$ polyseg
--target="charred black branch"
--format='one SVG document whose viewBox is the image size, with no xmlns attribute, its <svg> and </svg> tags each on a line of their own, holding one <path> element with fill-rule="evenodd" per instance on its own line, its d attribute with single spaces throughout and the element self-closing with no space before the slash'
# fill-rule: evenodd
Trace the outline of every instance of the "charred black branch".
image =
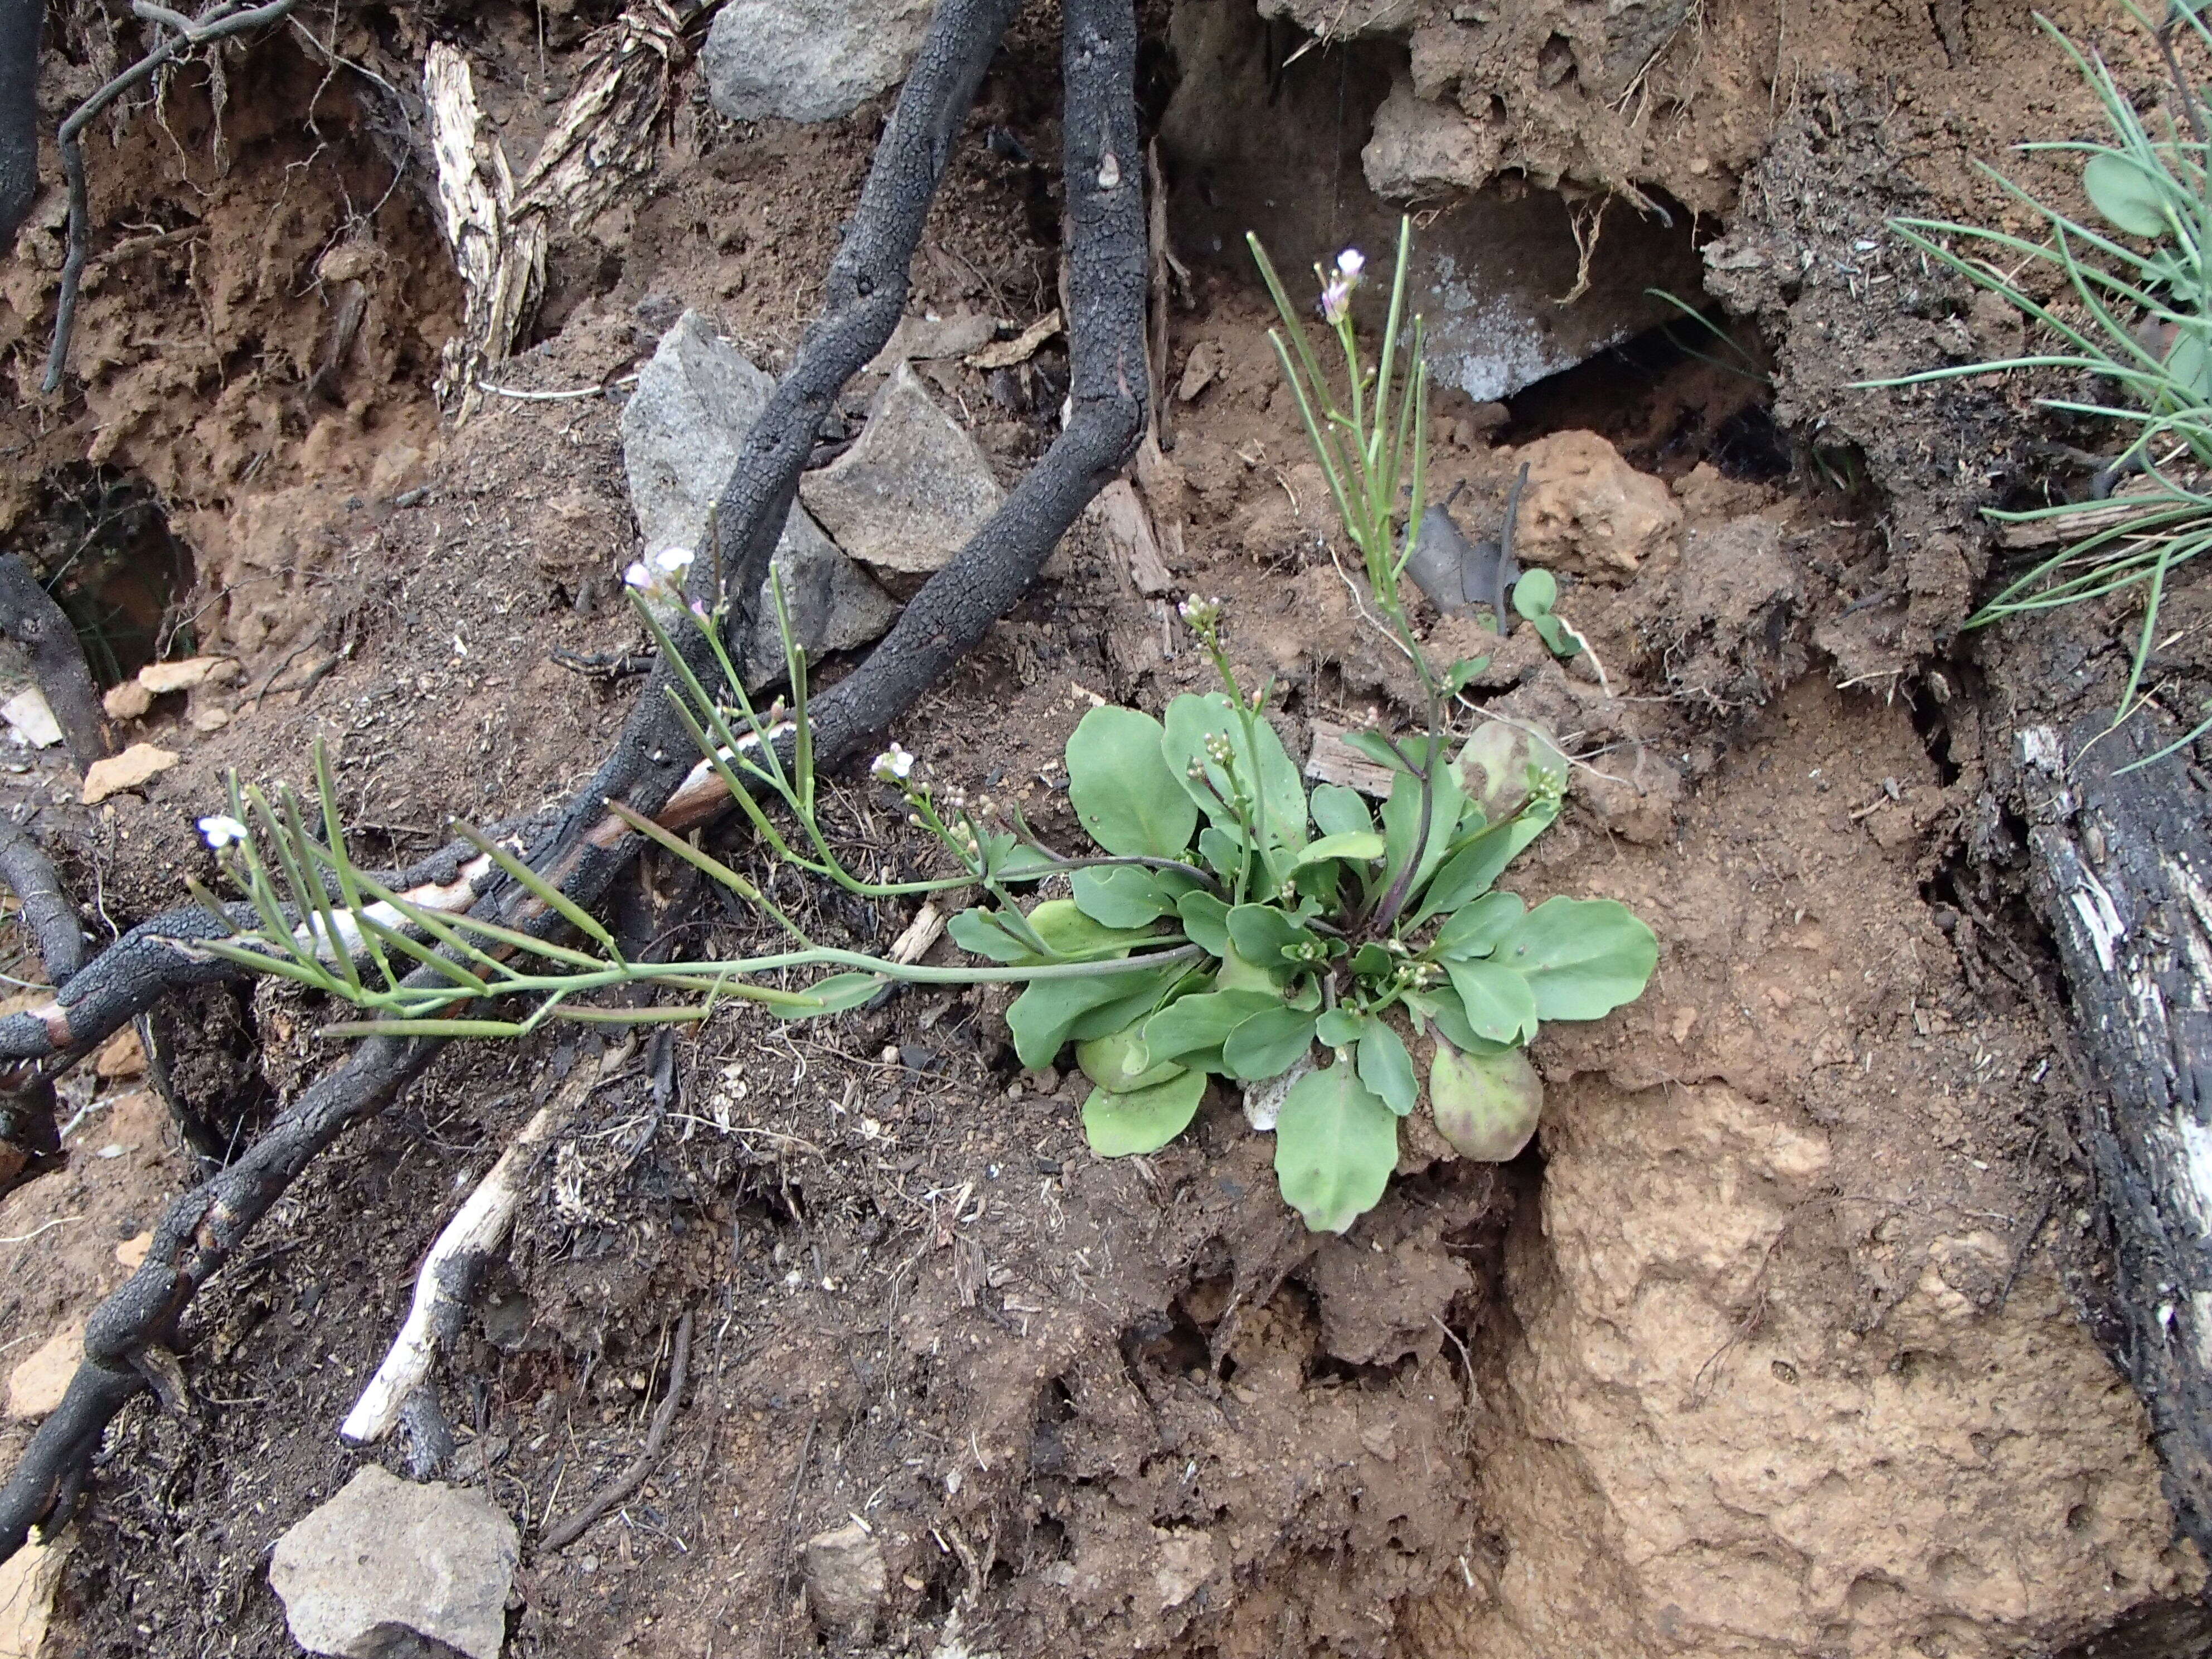
<svg viewBox="0 0 2212 1659">
<path fill-rule="evenodd" d="M 1076 368 L 1075 416 L 1046 458 L 951 565 L 926 585 L 890 638 L 821 705 L 817 754 L 826 765 L 850 753 L 979 637 L 1026 585 L 1046 553 L 1135 444 L 1144 422 L 1146 247 L 1133 98 L 1135 26 L 1132 0 L 1066 0 L 1066 181 L 1073 230 L 1071 328 Z M 970 99 L 1017 0 L 945 0 L 881 143 L 860 212 L 834 266 L 827 308 L 750 438 L 719 514 L 719 543 L 694 578 L 754 595 L 821 416 L 843 383 L 887 341 L 904 300 L 907 268 Z M 436 1054 L 441 1041 L 370 1038 L 294 1102 L 242 1158 L 170 1206 L 142 1268 L 88 1322 L 84 1359 L 62 1404 L 40 1426 L 0 1498 L 0 1560 L 19 1550 L 33 1526 L 68 1510 L 109 1419 L 143 1382 L 138 1359 L 152 1347 L 173 1348 L 184 1307 L 301 1169 L 346 1128 L 378 1111 Z M 611 797 L 662 820 L 697 757 L 667 702 L 672 671 L 658 666 L 616 750 L 534 859 L 539 868 L 580 902 L 596 902 L 641 843 L 604 809 Z M 558 918 L 519 888 L 508 885 L 480 903 L 514 926 L 550 931 Z M 694 665 L 711 687 L 709 662 Z"/>
<path fill-rule="evenodd" d="M 21 920 L 37 944 L 41 962 L 51 982 L 58 988 L 66 984 L 84 963 L 85 945 L 76 910 L 62 890 L 49 859 L 25 830 L 10 823 L 0 822 L 0 880 L 16 895 L 21 905 Z"/>
<path fill-rule="evenodd" d="M 220 958 L 194 950 L 196 944 L 225 936 L 225 926 L 197 905 L 186 905 L 142 922 L 72 975 L 52 1004 L 0 1018 L 0 1063 L 76 1059 L 173 991 L 193 985 L 244 979 L 246 972 Z M 376 879 L 397 891 L 418 895 L 429 887 L 449 887 L 462 878 L 465 867 L 481 860 L 475 847 L 459 840 L 400 872 L 378 874 Z M 254 929 L 260 921 L 252 905 L 240 900 L 225 908 L 236 930 Z M 334 878 L 325 876 L 325 888 L 334 901 L 342 897 Z M 513 826 L 494 826 L 494 835 L 514 833 Z M 493 884 L 487 876 L 477 890 L 488 892 Z"/>
<path fill-rule="evenodd" d="M 82 769 L 107 753 L 106 733 L 100 700 L 73 623 L 19 555 L 0 555 L 0 631 L 26 651 L 34 677 L 57 720 L 73 761 Z"/>
<path fill-rule="evenodd" d="M 37 188 L 38 112 L 36 87 L 40 54 L 44 0 L 0 0 L 0 259 L 7 257 L 17 231 L 34 202 Z"/>
<path fill-rule="evenodd" d="M 2096 1202 L 2116 1257 L 2118 1280 L 2106 1328 L 2115 1358 L 2145 1401 L 2178 1522 L 2202 1550 L 2212 1551 L 2212 909 L 2203 885 L 2212 867 L 2212 802 L 2184 756 L 2127 772 L 2176 733 L 2147 713 L 2112 733 L 2102 712 L 2070 724 L 2026 726 L 2016 737 L 2017 778 L 2031 817 L 2032 895 L 2058 947 L 2082 1044 L 2108 1097 L 2085 1098 L 2073 1130 L 2094 1175 Z M 2036 694 L 2063 682 L 2037 657 Z"/>
</svg>

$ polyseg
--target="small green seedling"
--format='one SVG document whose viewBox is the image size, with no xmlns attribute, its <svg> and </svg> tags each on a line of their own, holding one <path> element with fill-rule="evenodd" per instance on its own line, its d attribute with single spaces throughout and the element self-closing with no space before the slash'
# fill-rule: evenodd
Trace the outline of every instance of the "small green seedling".
<svg viewBox="0 0 2212 1659">
<path fill-rule="evenodd" d="M 1513 587 L 1512 601 L 1516 613 L 1534 626 L 1551 652 L 1561 659 L 1571 658 L 1583 647 L 1582 637 L 1553 612 L 1559 592 L 1556 579 L 1547 570 L 1534 569 L 1525 572 Z"/>
</svg>

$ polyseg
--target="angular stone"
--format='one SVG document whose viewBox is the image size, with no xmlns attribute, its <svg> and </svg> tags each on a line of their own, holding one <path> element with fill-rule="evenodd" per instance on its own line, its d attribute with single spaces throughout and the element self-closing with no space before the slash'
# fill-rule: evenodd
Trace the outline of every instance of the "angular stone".
<svg viewBox="0 0 2212 1659">
<path fill-rule="evenodd" d="M 0 1567 L 0 1659 L 38 1659 L 43 1650 L 63 1565 L 73 1537 L 66 1533 L 49 1545 L 29 1540 Z"/>
<path fill-rule="evenodd" d="M 15 1366 L 9 1378 L 8 1415 L 21 1419 L 43 1418 L 59 1405 L 83 1355 L 84 1323 L 77 1319 L 53 1334 L 40 1347 Z"/>
<path fill-rule="evenodd" d="M 981 451 L 967 433 L 933 400 L 910 368 L 902 363 L 878 395 L 859 441 L 828 467 L 801 477 L 800 498 L 844 550 L 882 575 L 915 581 L 942 568 L 1005 500 Z"/>
<path fill-rule="evenodd" d="M 0 721 L 4 721 L 12 734 L 30 747 L 47 748 L 62 741 L 62 733 L 50 705 L 38 686 L 27 686 L 0 704 Z"/>
<path fill-rule="evenodd" d="M 226 657 L 202 656 L 174 661 L 149 664 L 139 671 L 138 682 L 149 693 L 157 696 L 193 688 L 209 682 L 225 683 L 235 675 L 236 661 Z"/>
<path fill-rule="evenodd" d="M 94 762 L 86 771 L 82 798 L 86 805 L 95 804 L 116 793 L 137 788 L 177 763 L 179 755 L 149 744 L 134 744 L 119 754 Z"/>
<path fill-rule="evenodd" d="M 1519 455 L 1530 469 L 1516 526 L 1515 553 L 1522 564 L 1613 581 L 1633 574 L 1645 560 L 1671 545 L 1682 524 L 1682 508 L 1663 481 L 1632 469 L 1605 439 L 1592 432 L 1576 430 L 1549 434 L 1523 447 Z"/>
<path fill-rule="evenodd" d="M 888 1589 L 886 1560 L 878 1540 L 856 1522 L 813 1536 L 803 1546 L 802 1562 L 809 1602 L 817 1623 L 826 1633 L 839 1634 L 857 1630 L 865 1633 Z"/>
<path fill-rule="evenodd" d="M 404 1482 L 374 1464 L 361 1469 L 338 1494 L 298 1522 L 276 1541 L 269 1569 L 271 1586 L 284 1604 L 292 1638 L 311 1653 L 357 1659 L 394 1650 L 392 1627 L 447 1644 L 474 1659 L 497 1659 L 504 1639 L 506 1601 L 519 1555 L 518 1534 L 509 1517 L 475 1488 Z"/>
<path fill-rule="evenodd" d="M 93 1064 L 95 1075 L 104 1080 L 118 1080 L 143 1075 L 146 1070 L 146 1054 L 137 1030 L 126 1027 L 107 1041 L 95 1054 Z"/>
<path fill-rule="evenodd" d="M 752 120 L 776 118 L 813 123 L 842 117 L 903 78 L 927 30 L 932 0 L 729 0 L 714 19 L 701 57 L 710 98 L 717 111 L 731 119 Z"/>
<path fill-rule="evenodd" d="M 708 514 L 734 468 L 744 438 L 774 391 L 771 379 L 714 331 L 701 313 L 688 311 L 665 336 L 645 368 L 622 418 L 625 468 L 635 510 L 648 550 L 673 545 L 694 549 L 702 541 Z M 793 506 L 772 560 L 783 581 L 798 641 L 812 655 L 854 649 L 881 635 L 896 615 L 896 604 L 833 544 L 803 508 Z M 750 679 L 770 678 L 781 669 L 781 647 L 773 626 L 749 643 L 743 665 Z M 773 615 L 763 587 L 762 616 Z"/>
<path fill-rule="evenodd" d="M 112 687 L 103 696 L 103 705 L 107 714 L 114 720 L 134 720 L 143 717 L 151 708 L 153 693 L 135 679 Z"/>
</svg>

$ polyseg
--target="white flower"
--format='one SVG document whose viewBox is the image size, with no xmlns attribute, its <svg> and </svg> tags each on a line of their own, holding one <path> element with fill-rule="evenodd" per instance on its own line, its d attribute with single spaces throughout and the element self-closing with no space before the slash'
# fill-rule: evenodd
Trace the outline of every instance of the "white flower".
<svg viewBox="0 0 2212 1659">
<path fill-rule="evenodd" d="M 1332 325 L 1340 324 L 1348 313 L 1351 293 L 1362 281 L 1364 265 L 1364 257 L 1357 248 L 1348 248 L 1339 254 L 1333 273 L 1328 277 L 1321 296 L 1321 308 L 1324 319 Z"/>
<path fill-rule="evenodd" d="M 686 570 L 697 556 L 692 550 L 672 544 L 648 554 L 645 559 L 629 563 L 623 577 L 627 586 L 653 599 L 680 599 Z"/>
<path fill-rule="evenodd" d="M 210 848 L 219 852 L 231 846 L 244 843 L 250 836 L 246 825 L 236 818 L 227 815 L 218 814 L 198 818 L 197 825 Z"/>
<path fill-rule="evenodd" d="M 872 774 L 880 781 L 903 783 L 910 777 L 916 757 L 894 741 L 887 750 L 876 757 L 872 769 Z"/>
<path fill-rule="evenodd" d="M 1193 593 L 1177 605 L 1178 615 L 1194 631 L 1205 635 L 1218 623 L 1222 610 L 1222 601 L 1217 598 L 1206 598 Z"/>
</svg>

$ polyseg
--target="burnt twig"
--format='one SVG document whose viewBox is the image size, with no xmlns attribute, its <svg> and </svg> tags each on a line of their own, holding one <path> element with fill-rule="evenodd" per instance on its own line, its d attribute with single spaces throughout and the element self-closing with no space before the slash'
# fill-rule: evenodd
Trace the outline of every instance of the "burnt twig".
<svg viewBox="0 0 2212 1659">
<path fill-rule="evenodd" d="M 576 1514 L 545 1536 L 539 1546 L 543 1552 L 558 1551 L 576 1540 L 606 1511 L 623 1501 L 643 1483 L 659 1455 L 687 1381 L 694 1315 L 687 1307 L 678 1323 L 666 1392 L 652 1420 L 644 1447 L 623 1474 L 583 1505 Z"/>
<path fill-rule="evenodd" d="M 49 859 L 25 830 L 0 819 L 0 878 L 20 901 L 21 921 L 37 943 L 40 957 L 50 981 L 58 988 L 66 983 L 84 963 L 84 940 L 75 908 L 61 889 Z"/>
<path fill-rule="evenodd" d="M 0 258 L 4 258 L 34 200 L 37 189 L 38 109 L 35 90 L 40 57 L 44 0 L 0 0 Z"/>
<path fill-rule="evenodd" d="M 108 752 L 104 713 L 73 623 L 19 555 L 0 555 L 0 632 L 22 647 L 29 657 L 33 673 L 60 726 L 73 761 L 82 769 Z"/>
</svg>

